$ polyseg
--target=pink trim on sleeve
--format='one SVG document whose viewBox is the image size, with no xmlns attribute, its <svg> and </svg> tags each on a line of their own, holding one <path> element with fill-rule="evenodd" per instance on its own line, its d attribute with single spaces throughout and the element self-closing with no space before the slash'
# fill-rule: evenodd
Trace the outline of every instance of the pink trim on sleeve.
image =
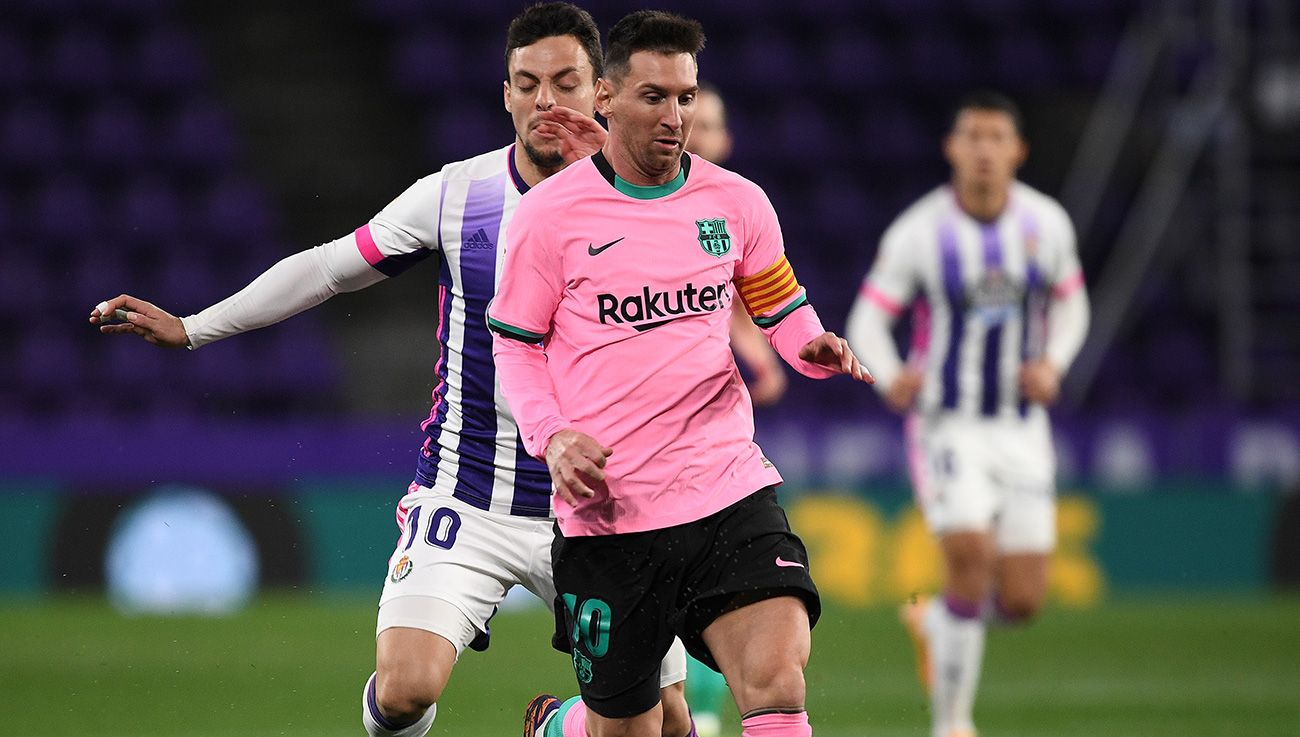
<svg viewBox="0 0 1300 737">
<path fill-rule="evenodd" d="M 354 234 L 356 238 L 357 247 L 360 253 L 367 262 L 373 267 L 384 259 L 378 248 L 372 236 L 369 223 L 367 223 L 356 230 Z"/>
<path fill-rule="evenodd" d="M 1075 272 L 1073 275 L 1063 280 L 1052 289 L 1052 296 L 1058 300 L 1066 298 L 1083 286 L 1084 282 L 1084 277 L 1081 270 Z"/>
<path fill-rule="evenodd" d="M 860 290 L 860 295 L 883 309 L 893 317 L 899 317 L 903 311 L 903 305 L 892 299 L 882 291 L 874 286 L 870 281 L 865 281 Z"/>
</svg>

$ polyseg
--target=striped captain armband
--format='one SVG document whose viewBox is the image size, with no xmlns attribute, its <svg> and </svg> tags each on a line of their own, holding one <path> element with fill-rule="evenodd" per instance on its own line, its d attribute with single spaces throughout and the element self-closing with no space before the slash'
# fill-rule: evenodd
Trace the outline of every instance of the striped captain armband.
<svg viewBox="0 0 1300 737">
<path fill-rule="evenodd" d="M 780 259 L 770 266 L 754 275 L 737 279 L 737 289 L 746 308 L 754 323 L 763 328 L 774 326 L 795 309 L 807 303 L 806 293 L 796 280 L 793 269 L 783 254 Z"/>
<path fill-rule="evenodd" d="M 488 321 L 488 325 L 491 330 L 501 336 L 530 344 L 537 344 L 542 342 L 545 336 L 506 324 L 489 317 Z"/>
</svg>

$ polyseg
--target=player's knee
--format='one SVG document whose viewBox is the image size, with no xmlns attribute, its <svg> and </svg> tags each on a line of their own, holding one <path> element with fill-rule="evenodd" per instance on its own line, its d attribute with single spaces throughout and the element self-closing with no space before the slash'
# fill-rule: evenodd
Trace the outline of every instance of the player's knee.
<svg viewBox="0 0 1300 737">
<path fill-rule="evenodd" d="M 733 687 L 733 695 L 742 713 L 765 708 L 778 708 L 801 707 L 805 704 L 806 687 L 802 669 L 797 662 L 790 661 L 770 663 L 758 668 L 751 669 Z"/>
<path fill-rule="evenodd" d="M 661 701 L 663 714 L 662 737 L 684 737 L 689 734 L 691 726 L 691 715 L 684 694 L 683 683 L 677 683 L 661 689 Z"/>
<path fill-rule="evenodd" d="M 1038 592 L 1021 591 L 1021 592 L 1000 592 L 996 601 L 998 615 L 1005 620 L 1016 621 L 1027 621 L 1036 617 L 1042 607 L 1044 595 Z"/>
<path fill-rule="evenodd" d="M 411 721 L 419 718 L 435 703 L 440 695 L 437 685 L 432 679 L 420 677 L 414 674 L 402 673 L 377 676 L 375 692 L 376 705 L 385 716 L 396 721 Z"/>
</svg>

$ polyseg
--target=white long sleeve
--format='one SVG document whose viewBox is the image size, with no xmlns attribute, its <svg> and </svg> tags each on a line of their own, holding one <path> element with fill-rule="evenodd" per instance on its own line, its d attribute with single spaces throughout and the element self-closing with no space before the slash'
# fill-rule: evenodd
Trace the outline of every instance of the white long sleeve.
<svg viewBox="0 0 1300 737">
<path fill-rule="evenodd" d="M 874 386 L 879 393 L 884 393 L 902 370 L 903 363 L 890 330 L 896 317 L 870 298 L 860 294 L 850 312 L 846 326 L 846 337 L 854 353 L 876 379 Z"/>
<path fill-rule="evenodd" d="M 196 314 L 181 318 L 192 350 L 227 337 L 273 324 L 313 307 L 340 293 L 360 290 L 384 279 L 385 275 L 371 266 L 358 250 L 354 234 L 289 256 L 278 262 L 237 293 Z"/>
<path fill-rule="evenodd" d="M 1085 340 L 1090 320 L 1090 306 L 1086 291 L 1081 283 L 1066 295 L 1054 297 L 1048 309 L 1048 331 L 1045 356 L 1051 365 L 1064 375 L 1080 350 Z"/>
</svg>

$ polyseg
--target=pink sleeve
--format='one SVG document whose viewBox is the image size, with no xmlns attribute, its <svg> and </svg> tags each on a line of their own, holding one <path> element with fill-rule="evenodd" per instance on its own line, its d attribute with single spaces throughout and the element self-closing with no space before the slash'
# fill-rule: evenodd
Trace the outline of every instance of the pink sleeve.
<svg viewBox="0 0 1300 737">
<path fill-rule="evenodd" d="M 561 414 L 553 383 L 546 367 L 546 359 L 540 344 L 529 344 L 497 332 L 493 336 L 493 356 L 503 393 L 518 426 L 525 448 L 530 455 L 543 460 L 551 436 L 571 424 Z"/>
<path fill-rule="evenodd" d="M 795 309 L 772 327 L 762 329 L 773 347 L 784 360 L 800 373 L 811 378 L 828 378 L 838 373 L 826 367 L 806 361 L 799 357 L 799 352 L 803 346 L 824 333 L 825 329 L 811 304 L 804 303 L 800 308 Z"/>
<path fill-rule="evenodd" d="M 561 415 L 554 387 L 540 342 L 551 332 L 554 315 L 563 292 L 562 268 L 545 220 L 536 205 L 540 200 L 534 196 L 522 199 L 508 228 L 505 261 L 498 291 L 488 308 L 488 325 L 493 334 L 493 353 L 504 396 L 518 425 L 526 450 L 535 457 L 544 458 L 547 443 L 553 434 L 569 424 Z"/>
</svg>

